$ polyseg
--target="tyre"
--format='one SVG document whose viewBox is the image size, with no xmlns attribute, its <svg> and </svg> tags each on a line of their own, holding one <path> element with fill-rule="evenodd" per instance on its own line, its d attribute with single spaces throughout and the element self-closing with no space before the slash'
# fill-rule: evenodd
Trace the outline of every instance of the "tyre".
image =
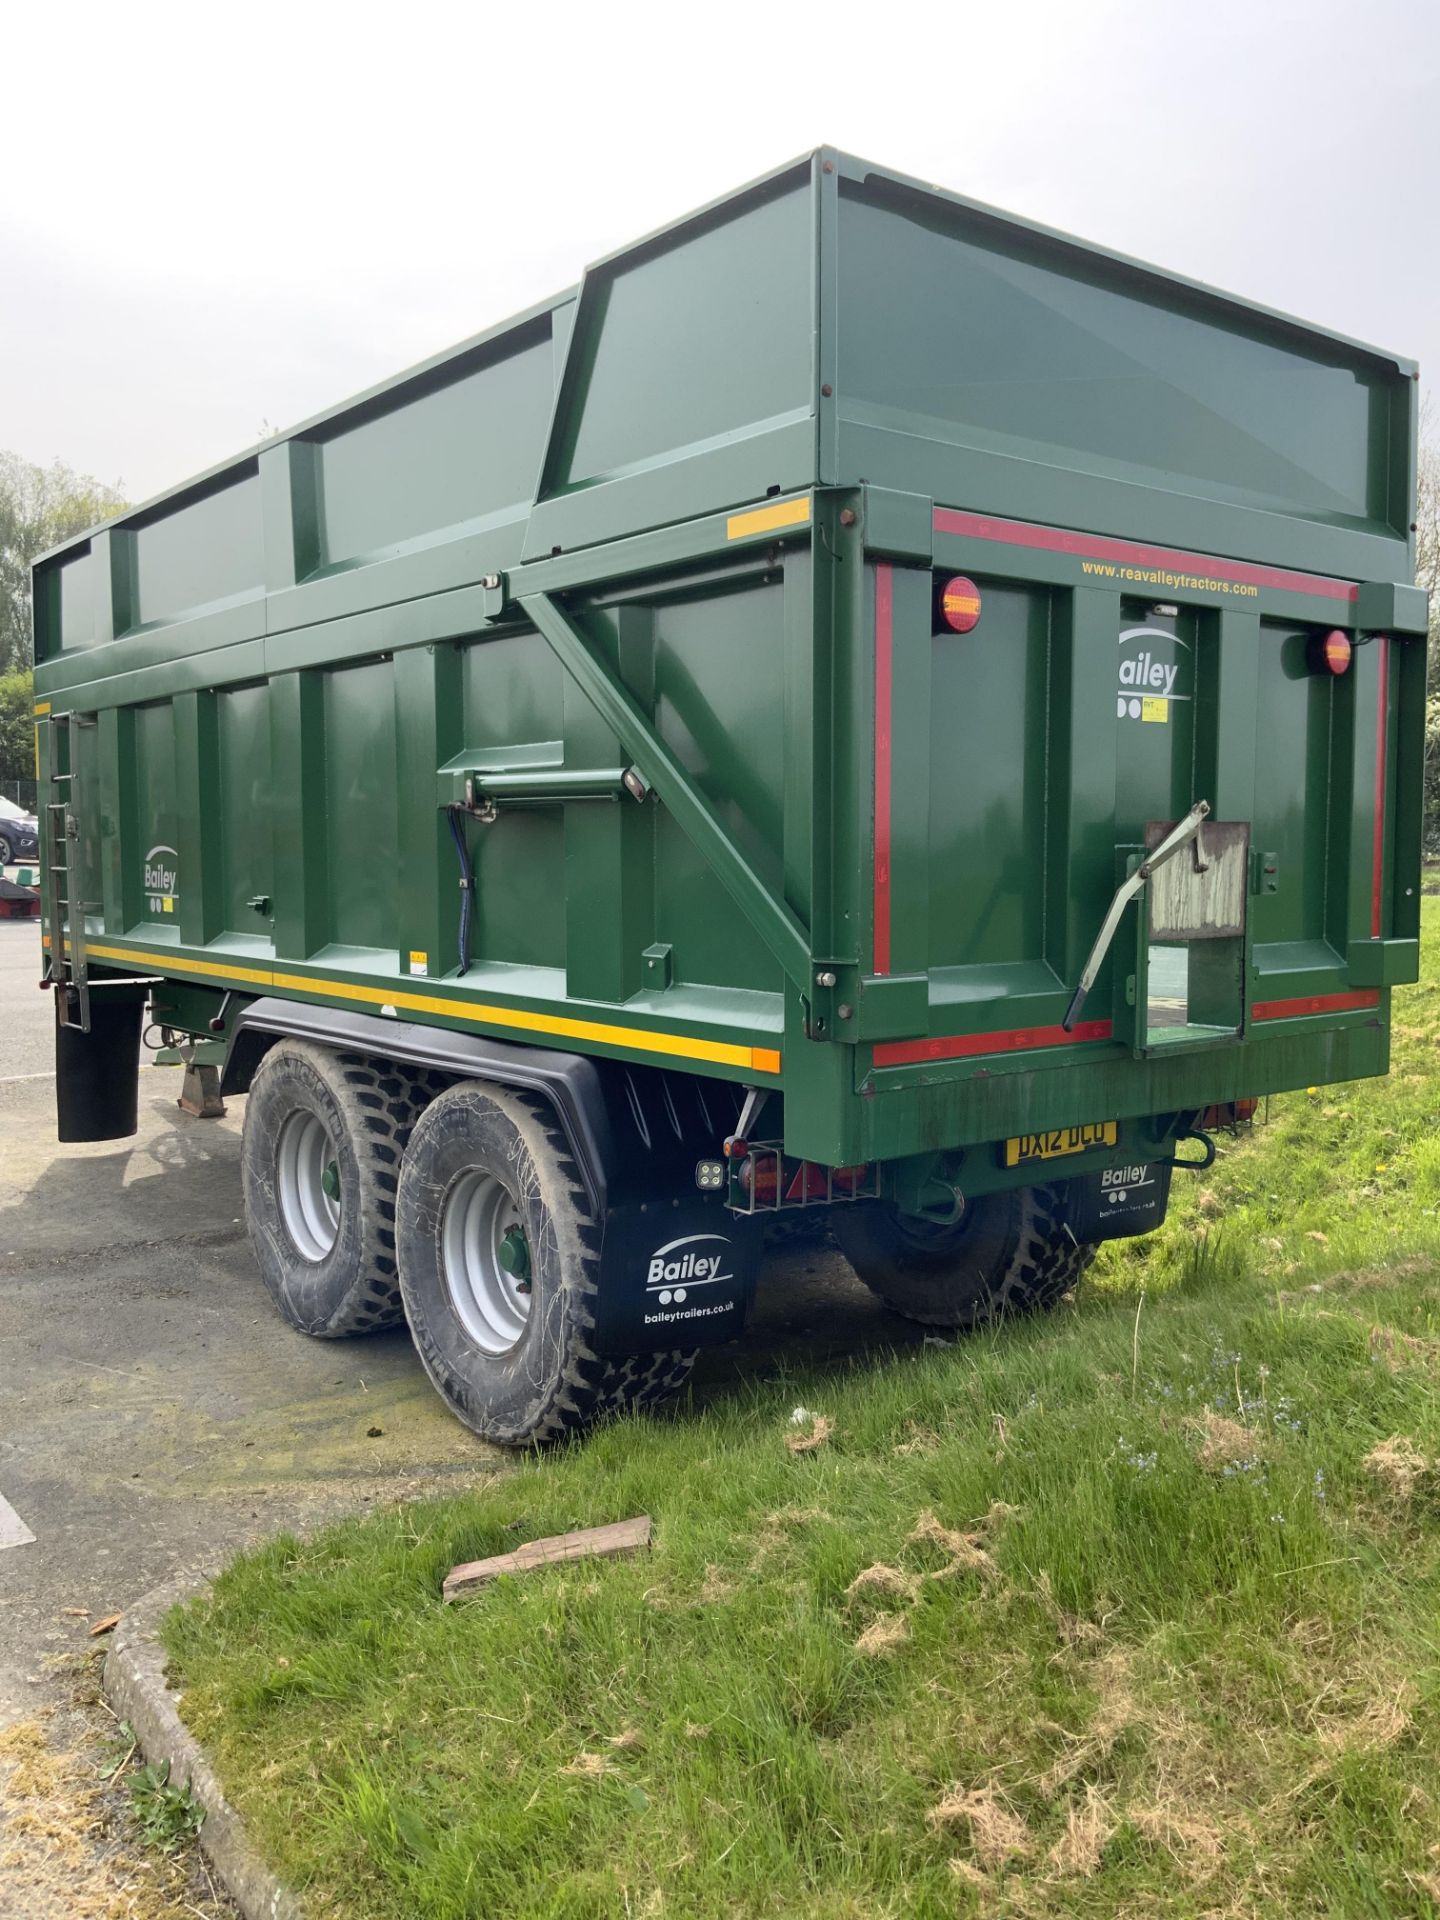
<svg viewBox="0 0 1440 1920">
<path fill-rule="evenodd" d="M 1063 1187 L 1030 1187 L 982 1196 L 969 1204 L 959 1222 L 940 1227 L 900 1213 L 885 1202 L 830 1208 L 833 1236 L 863 1282 L 898 1313 L 922 1324 L 955 1328 L 973 1327 L 1053 1305 L 1074 1287 L 1093 1256 L 1093 1248 L 1077 1243 L 1066 1225 Z"/>
<path fill-rule="evenodd" d="M 470 1080 L 452 1086 L 434 1100 L 416 1126 L 402 1167 L 396 1216 L 402 1296 L 415 1344 L 432 1381 L 460 1421 L 491 1442 L 510 1447 L 547 1444 L 583 1430 L 603 1416 L 652 1403 L 683 1385 L 696 1355 L 676 1351 L 611 1360 L 597 1355 L 591 1344 L 603 1230 L 551 1107 L 538 1097 Z"/>
<path fill-rule="evenodd" d="M 4 835 L 0 833 L 0 868 L 13 863 L 13 849 L 10 840 Z"/>
<path fill-rule="evenodd" d="M 242 1174 L 248 1232 L 261 1274 L 282 1315 L 299 1330 L 321 1339 L 375 1332 L 403 1320 L 395 1246 L 395 1204 L 401 1157 L 416 1120 L 440 1082 L 431 1076 L 307 1041 L 284 1040 L 267 1052 L 250 1086 L 243 1127 Z"/>
</svg>

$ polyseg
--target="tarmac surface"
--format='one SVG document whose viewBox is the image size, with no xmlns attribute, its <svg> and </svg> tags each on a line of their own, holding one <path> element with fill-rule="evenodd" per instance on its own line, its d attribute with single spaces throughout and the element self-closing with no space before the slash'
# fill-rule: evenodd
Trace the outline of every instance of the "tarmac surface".
<svg viewBox="0 0 1440 1920">
<path fill-rule="evenodd" d="M 239 1099 L 220 1120 L 197 1121 L 177 1111 L 178 1070 L 143 1067 L 138 1135 L 117 1143 L 63 1148 L 55 1143 L 50 995 L 37 992 L 39 933 L 33 924 L 0 922 L 0 1501 L 0 1726 L 44 1707 L 61 1686 L 51 1656 L 86 1647 L 89 1624 L 183 1570 L 211 1571 L 247 1541 L 380 1503 L 475 1483 L 506 1468 L 507 1456 L 476 1440 L 451 1417 L 427 1381 L 405 1331 L 327 1343 L 293 1332 L 275 1313 L 257 1273 L 241 1218 Z M 754 1329 L 746 1341 L 705 1355 L 695 1375 L 699 1393 L 724 1396 L 745 1378 L 800 1359 L 840 1363 L 861 1352 L 919 1344 L 923 1333 L 885 1312 L 828 1245 L 795 1245 L 765 1264 Z"/>
<path fill-rule="evenodd" d="M 42 969 L 39 921 L 0 920 L 0 1080 L 31 1073 L 49 1074 L 53 1068 L 53 1042 L 49 996 L 36 988 Z M 0 1172 L 0 1199 L 4 1196 L 4 1175 Z M 10 868 L 6 876 L 13 878 L 18 869 Z"/>
</svg>

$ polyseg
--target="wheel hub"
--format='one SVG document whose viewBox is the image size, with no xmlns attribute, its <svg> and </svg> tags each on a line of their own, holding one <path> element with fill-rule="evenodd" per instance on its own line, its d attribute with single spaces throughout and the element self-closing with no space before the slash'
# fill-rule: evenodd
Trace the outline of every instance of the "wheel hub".
<svg viewBox="0 0 1440 1920">
<path fill-rule="evenodd" d="M 294 1247 L 303 1259 L 316 1264 L 325 1259 L 335 1246 L 340 1226 L 340 1179 L 335 1149 L 321 1117 L 307 1109 L 296 1109 L 282 1123 L 276 1150 L 277 1196 L 281 1220 Z"/>
<path fill-rule="evenodd" d="M 501 1267 L 514 1278 L 517 1284 L 517 1291 L 529 1292 L 530 1267 L 528 1247 L 522 1230 L 513 1225 L 505 1231 L 497 1247 L 497 1258 Z"/>
<path fill-rule="evenodd" d="M 475 1168 L 453 1181 L 442 1204 L 439 1231 L 442 1271 L 450 1301 L 468 1336 L 482 1352 L 496 1356 L 512 1350 L 526 1329 L 531 1305 L 531 1257 L 519 1204 L 496 1176 Z"/>
</svg>

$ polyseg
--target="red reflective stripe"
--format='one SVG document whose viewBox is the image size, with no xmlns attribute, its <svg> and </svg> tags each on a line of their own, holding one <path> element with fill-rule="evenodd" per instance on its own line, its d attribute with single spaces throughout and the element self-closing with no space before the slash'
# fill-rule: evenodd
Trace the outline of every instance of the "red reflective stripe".
<svg viewBox="0 0 1440 1920">
<path fill-rule="evenodd" d="M 945 508 L 935 508 L 933 518 L 934 531 L 1071 555 L 1077 559 L 1124 563 L 1146 568 L 1206 573 L 1216 580 L 1258 586 L 1353 602 L 1358 598 L 1358 584 L 1333 578 L 1114 539 Z"/>
<path fill-rule="evenodd" d="M 892 710 L 893 567 L 883 563 L 876 566 L 875 672 L 873 957 L 875 974 L 888 974 L 891 962 Z"/>
<path fill-rule="evenodd" d="M 1251 1019 L 1257 1021 L 1290 1018 L 1308 1015 L 1378 1009 L 1379 993 L 1373 990 L 1352 991 L 1256 1003 L 1251 1007 Z"/>
<path fill-rule="evenodd" d="M 1385 845 L 1385 810 L 1387 781 L 1389 636 L 1380 636 L 1377 707 L 1371 919 L 1371 938 L 1380 938 L 1382 926 L 1382 903 Z"/>
<path fill-rule="evenodd" d="M 884 1066 L 972 1057 L 978 1055 L 1036 1049 L 1111 1039 L 1113 1028 L 1110 1020 L 1078 1022 L 1072 1031 L 1056 1026 L 876 1044 L 874 1051 L 874 1065 Z"/>
</svg>

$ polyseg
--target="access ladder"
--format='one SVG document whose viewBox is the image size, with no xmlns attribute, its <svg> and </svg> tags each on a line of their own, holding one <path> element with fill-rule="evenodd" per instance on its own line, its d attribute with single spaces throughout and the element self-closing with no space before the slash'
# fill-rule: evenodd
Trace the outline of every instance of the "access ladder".
<svg viewBox="0 0 1440 1920">
<path fill-rule="evenodd" d="M 48 942 L 47 979 L 57 994 L 57 1023 L 87 1033 L 91 1030 L 84 902 L 72 902 L 70 878 L 77 865 L 79 828 L 68 791 L 74 779 L 73 733 L 74 716 L 64 712 L 49 718 L 49 787 L 63 797 L 47 799 L 44 806 L 44 845 Z"/>
</svg>

